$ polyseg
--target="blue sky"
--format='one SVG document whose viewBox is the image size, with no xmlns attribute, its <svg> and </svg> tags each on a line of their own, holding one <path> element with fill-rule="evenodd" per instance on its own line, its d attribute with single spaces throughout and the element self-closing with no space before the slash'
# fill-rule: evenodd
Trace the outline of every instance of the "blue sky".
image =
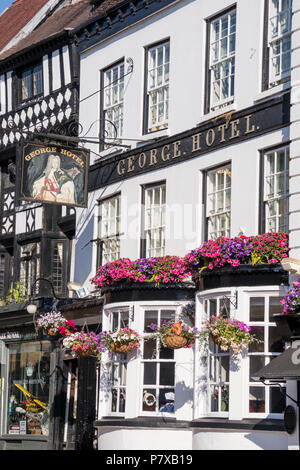
<svg viewBox="0 0 300 470">
<path fill-rule="evenodd" d="M 12 4 L 14 0 L 0 0 L 0 14 L 2 14 L 4 10 Z"/>
</svg>

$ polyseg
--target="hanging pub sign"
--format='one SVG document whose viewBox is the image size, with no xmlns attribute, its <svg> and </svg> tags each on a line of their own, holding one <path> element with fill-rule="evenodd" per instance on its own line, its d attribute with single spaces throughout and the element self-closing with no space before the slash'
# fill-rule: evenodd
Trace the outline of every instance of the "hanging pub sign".
<svg viewBox="0 0 300 470">
<path fill-rule="evenodd" d="M 21 157 L 20 194 L 19 199 L 30 201 L 85 207 L 87 206 L 87 183 L 89 163 L 89 151 L 85 149 L 76 149 L 62 146 L 55 144 L 36 144 L 28 142 L 21 147 Z"/>
</svg>

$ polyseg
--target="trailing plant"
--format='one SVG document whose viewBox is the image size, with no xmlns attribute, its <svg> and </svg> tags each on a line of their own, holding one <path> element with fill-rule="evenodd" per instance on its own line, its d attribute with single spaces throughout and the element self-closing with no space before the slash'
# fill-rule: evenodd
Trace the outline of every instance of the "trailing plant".
<svg viewBox="0 0 300 470">
<path fill-rule="evenodd" d="M 63 340 L 63 346 L 67 349 L 69 349 L 79 356 L 98 356 L 101 349 L 99 335 L 93 332 L 86 333 L 82 331 L 80 332 L 76 332 L 69 335 Z"/>
<path fill-rule="evenodd" d="M 288 235 L 284 233 L 267 233 L 260 235 L 247 237 L 243 235 L 238 237 L 231 238 L 225 237 L 220 237 L 215 240 L 210 240 L 205 242 L 198 248 L 192 251 L 185 256 L 186 267 L 194 274 L 200 273 L 207 268 L 211 270 L 217 267 L 222 267 L 226 265 L 230 265 L 234 267 L 238 267 L 242 264 L 248 264 L 253 266 L 257 264 L 278 264 L 283 258 L 288 257 L 289 248 L 288 245 Z"/>
<path fill-rule="evenodd" d="M 200 332 L 200 344 L 207 343 L 209 336 L 223 351 L 227 351 L 230 349 L 235 353 L 241 353 L 243 349 L 252 343 L 261 342 L 251 332 L 251 327 L 240 321 L 235 319 L 227 318 L 220 316 L 213 316 L 211 321 L 207 322 Z"/>
<path fill-rule="evenodd" d="M 130 350 L 136 349 L 139 347 L 140 339 L 140 335 L 135 331 L 129 328 L 123 328 L 118 331 L 114 332 L 110 331 L 104 331 L 99 334 L 100 347 L 102 351 L 107 350 L 114 352 L 122 346 L 127 346 L 127 349 Z"/>
<path fill-rule="evenodd" d="M 295 312 L 300 306 L 300 277 L 297 281 L 293 282 L 292 286 L 288 292 L 288 294 L 280 301 L 283 306 L 283 309 L 282 314 L 290 314 L 295 313 Z"/>
<path fill-rule="evenodd" d="M 75 325 L 73 321 L 65 319 L 60 312 L 51 311 L 46 313 L 42 315 L 37 319 L 36 324 L 38 329 L 42 329 L 47 333 L 45 334 L 56 335 L 67 336 L 76 331 Z"/>
<path fill-rule="evenodd" d="M 199 332 L 197 328 L 191 327 L 181 320 L 176 322 L 171 320 L 169 321 L 164 321 L 159 325 L 152 323 L 148 327 L 153 333 L 145 332 L 145 340 L 155 339 L 158 338 L 159 340 L 160 346 L 169 347 L 166 341 L 167 337 L 174 337 L 178 336 L 182 337 L 186 339 L 186 343 L 183 347 L 187 348 L 191 348 L 195 342 L 197 336 Z"/>
<path fill-rule="evenodd" d="M 166 257 L 148 258 L 144 258 L 133 261 L 128 258 L 119 259 L 113 262 L 107 263 L 99 268 L 95 276 L 89 281 L 97 287 L 110 286 L 121 282 L 128 281 L 137 283 L 154 282 L 157 286 L 161 284 L 176 283 L 180 283 L 188 279 L 192 275 L 187 268 L 184 258 L 176 256 L 164 256 Z"/>
</svg>

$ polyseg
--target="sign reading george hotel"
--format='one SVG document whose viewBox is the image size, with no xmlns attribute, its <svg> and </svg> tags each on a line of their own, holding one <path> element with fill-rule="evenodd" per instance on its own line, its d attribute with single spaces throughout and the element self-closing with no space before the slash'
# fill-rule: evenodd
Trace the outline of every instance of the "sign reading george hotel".
<svg viewBox="0 0 300 470">
<path fill-rule="evenodd" d="M 266 103 L 260 104 L 239 112 L 220 116 L 204 123 L 196 128 L 169 138 L 164 138 L 156 144 L 147 144 L 133 151 L 124 153 L 104 160 L 91 167 L 89 178 L 89 191 L 136 175 L 186 161 L 223 147 L 252 138 L 282 127 L 289 124 L 288 102 L 285 98 L 281 97 Z"/>
<path fill-rule="evenodd" d="M 20 199 L 32 201 L 75 206 L 86 207 L 87 203 L 87 179 L 89 164 L 89 152 L 86 150 L 63 147 L 59 145 L 51 144 L 38 145 L 31 143 L 27 143 L 23 145 L 21 155 L 22 160 L 21 169 Z"/>
</svg>

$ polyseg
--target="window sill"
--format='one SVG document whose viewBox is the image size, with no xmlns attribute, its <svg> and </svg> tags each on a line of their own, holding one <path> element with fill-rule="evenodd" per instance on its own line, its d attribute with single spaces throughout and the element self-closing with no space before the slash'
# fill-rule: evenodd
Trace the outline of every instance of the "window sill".
<svg viewBox="0 0 300 470">
<path fill-rule="evenodd" d="M 144 134 L 141 140 L 141 144 L 137 143 L 137 147 L 146 143 L 147 143 L 148 139 L 150 141 L 163 137 L 166 137 L 170 135 L 170 129 L 168 128 L 164 128 L 164 129 L 148 132 Z"/>
<path fill-rule="evenodd" d="M 237 104 L 234 102 L 232 102 L 222 108 L 216 109 L 218 110 L 211 111 L 207 114 L 203 115 L 198 124 L 202 124 L 202 123 L 216 118 L 230 112 L 234 112 L 237 108 Z"/>
<path fill-rule="evenodd" d="M 254 102 L 258 102 L 269 98 L 274 97 L 274 95 L 280 94 L 289 90 L 290 90 L 291 86 L 291 80 L 287 82 L 283 83 L 270 88 L 258 94 Z"/>
<path fill-rule="evenodd" d="M 211 429 L 222 429 L 238 431 L 243 431 L 247 430 L 260 431 L 285 432 L 283 420 L 267 419 L 256 419 L 230 420 L 226 418 L 201 418 L 191 421 L 177 420 L 174 418 L 150 417 L 144 417 L 140 416 L 138 417 L 129 419 L 115 418 L 103 418 L 94 422 L 94 427 L 102 429 L 107 428 L 115 428 L 119 430 L 121 428 L 170 428 L 198 430 L 204 428 L 206 432 Z"/>
</svg>

